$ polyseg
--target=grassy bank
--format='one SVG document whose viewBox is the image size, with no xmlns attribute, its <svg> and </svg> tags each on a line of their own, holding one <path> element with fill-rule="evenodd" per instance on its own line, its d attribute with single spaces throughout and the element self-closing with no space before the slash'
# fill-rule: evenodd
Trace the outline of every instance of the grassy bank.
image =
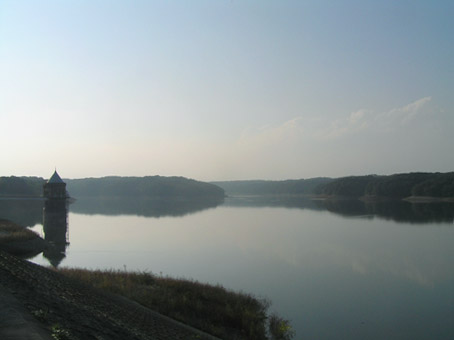
<svg viewBox="0 0 454 340">
<path fill-rule="evenodd" d="M 12 254 L 25 257 L 37 254 L 43 251 L 45 247 L 45 242 L 38 234 L 33 231 L 7 220 L 0 220 L 0 249 Z"/>
<path fill-rule="evenodd" d="M 269 302 L 244 293 L 232 292 L 220 286 L 214 286 L 188 280 L 157 276 L 149 273 L 139 273 L 120 271 L 92 271 L 81 269 L 59 269 L 58 271 L 69 277 L 85 282 L 105 291 L 122 295 L 158 312 L 223 339 L 292 339 L 292 331 L 288 322 L 275 315 L 268 317 L 267 313 Z"/>
<path fill-rule="evenodd" d="M 0 244 L 3 244 L 16 241 L 21 241 L 32 240 L 39 237 L 38 234 L 26 228 L 20 226 L 10 221 L 6 220 L 0 220 Z"/>
</svg>

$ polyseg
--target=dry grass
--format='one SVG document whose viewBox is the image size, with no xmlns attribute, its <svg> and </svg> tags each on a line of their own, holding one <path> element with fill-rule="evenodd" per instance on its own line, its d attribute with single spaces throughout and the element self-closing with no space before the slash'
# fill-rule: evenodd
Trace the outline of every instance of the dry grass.
<svg viewBox="0 0 454 340">
<path fill-rule="evenodd" d="M 233 292 L 219 286 L 214 286 L 193 281 L 159 276 L 148 273 L 134 273 L 122 271 L 92 271 L 81 269 L 58 269 L 62 273 L 70 277 L 90 284 L 100 289 L 125 296 L 143 305 L 175 319 L 223 339 L 267 339 L 266 329 L 267 321 L 267 310 L 270 304 L 265 300 L 256 298 L 248 294 Z"/>
<path fill-rule="evenodd" d="M 35 239 L 39 237 L 39 235 L 33 231 L 9 221 L 5 220 L 0 220 L 0 244 L 5 243 L 9 243 L 19 241 L 24 241 L 31 240 Z"/>
</svg>

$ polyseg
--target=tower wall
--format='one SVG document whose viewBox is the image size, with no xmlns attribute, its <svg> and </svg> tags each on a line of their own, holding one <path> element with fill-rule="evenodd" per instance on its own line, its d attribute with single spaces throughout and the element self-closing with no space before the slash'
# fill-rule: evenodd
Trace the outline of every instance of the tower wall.
<svg viewBox="0 0 454 340">
<path fill-rule="evenodd" d="M 45 183 L 43 189 L 43 193 L 45 198 L 52 199 L 65 199 L 66 197 L 66 184 L 64 183 Z"/>
</svg>

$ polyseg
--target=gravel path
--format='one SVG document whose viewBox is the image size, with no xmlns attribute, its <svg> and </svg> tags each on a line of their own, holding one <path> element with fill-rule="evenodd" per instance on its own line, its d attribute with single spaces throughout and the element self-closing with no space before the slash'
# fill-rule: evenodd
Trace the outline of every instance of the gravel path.
<svg viewBox="0 0 454 340">
<path fill-rule="evenodd" d="M 85 340 L 94 339 L 100 340 L 153 339 L 159 340 L 176 339 L 198 339 L 215 340 L 216 338 L 199 331 L 161 315 L 130 300 L 119 296 L 105 293 L 83 284 L 70 279 L 54 271 L 0 252 L 0 311 L 4 315 L 13 315 L 18 313 L 27 317 L 32 315 L 39 323 L 33 320 L 23 324 L 40 324 L 49 330 L 47 334 L 51 334 L 57 339 Z M 25 307 L 22 312 L 15 308 L 11 308 L 12 298 Z M 10 339 L 47 339 L 46 332 L 41 332 L 42 337 L 14 338 Z M 8 329 L 8 322 L 3 322 L 3 328 Z M 35 332 L 29 329 L 29 335 Z M 20 320 L 20 317 L 12 320 Z"/>
</svg>

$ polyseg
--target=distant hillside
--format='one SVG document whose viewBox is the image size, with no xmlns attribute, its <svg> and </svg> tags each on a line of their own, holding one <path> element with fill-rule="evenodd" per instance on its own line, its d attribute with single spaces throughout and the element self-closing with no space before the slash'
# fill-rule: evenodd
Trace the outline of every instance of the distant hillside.
<svg viewBox="0 0 454 340">
<path fill-rule="evenodd" d="M 227 195 L 235 196 L 236 195 L 301 195 L 312 194 L 316 188 L 332 181 L 332 179 L 320 177 L 320 178 L 274 181 L 256 180 L 224 181 L 210 182 L 224 189 Z"/>
<path fill-rule="evenodd" d="M 42 224 L 43 218 L 43 211 L 44 203 L 42 200 L 32 199 L 0 199 L 0 219 L 5 219 L 25 227 L 32 227 L 37 224 Z"/>
<path fill-rule="evenodd" d="M 64 180 L 67 184 L 67 190 L 71 197 L 132 197 L 163 198 L 203 199 L 212 198 L 224 198 L 224 190 L 215 185 L 181 177 L 164 177 L 158 176 L 136 177 L 115 177 L 92 178 Z"/>
<path fill-rule="evenodd" d="M 454 172 L 448 173 L 411 173 L 397 174 L 386 176 L 371 175 L 365 176 L 354 176 L 339 178 L 316 188 L 315 193 L 320 194 L 334 196 L 346 196 L 350 197 L 373 196 L 395 198 L 404 198 L 412 196 L 424 196 L 441 198 L 444 197 L 454 197 Z"/>
<path fill-rule="evenodd" d="M 131 197 L 194 199 L 223 198 L 225 194 L 232 196 L 247 195 L 263 196 L 270 195 L 320 195 L 354 197 L 370 196 L 394 198 L 404 198 L 412 196 L 423 196 L 441 198 L 454 198 L 454 172 L 444 173 L 419 173 L 411 173 L 397 174 L 386 176 L 373 175 L 361 176 L 352 176 L 334 179 L 321 177 L 319 178 L 277 181 L 253 180 L 237 181 L 219 181 L 207 183 L 181 177 L 164 177 L 158 176 L 136 177 L 112 177 L 77 179 L 65 179 L 67 190 L 72 197 Z M 0 177 L 0 197 L 40 197 L 45 179 L 37 177 L 12 177 Z"/>
<path fill-rule="evenodd" d="M 239 181 L 217 181 L 211 183 L 223 188 L 227 195 L 233 196 L 250 195 L 264 196 L 269 195 L 319 195 L 351 197 L 356 198 L 366 196 L 370 196 L 392 198 L 406 198 L 412 196 L 423 196 L 441 198 L 450 198 L 454 197 L 454 172 L 447 173 L 411 173 L 397 174 L 386 176 L 373 175 L 361 176 L 352 176 L 333 179 L 324 177 L 307 179 L 276 181 L 253 180 Z"/>
<path fill-rule="evenodd" d="M 42 196 L 43 186 L 45 182 L 44 178 L 34 177 L 18 177 L 13 176 L 9 177 L 0 177 L 0 197 L 38 197 Z"/>
</svg>

